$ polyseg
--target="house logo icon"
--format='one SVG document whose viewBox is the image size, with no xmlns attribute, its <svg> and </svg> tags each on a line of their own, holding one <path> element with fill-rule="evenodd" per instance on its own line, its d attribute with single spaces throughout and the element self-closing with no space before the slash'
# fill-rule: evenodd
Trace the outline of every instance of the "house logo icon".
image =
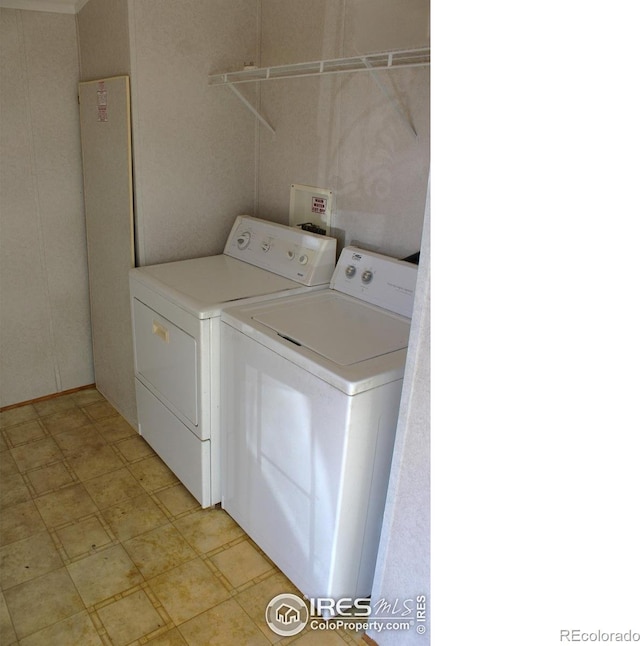
<svg viewBox="0 0 640 646">
<path fill-rule="evenodd" d="M 289 625 L 295 622 L 300 622 L 300 611 L 286 603 L 282 603 L 276 611 L 276 617 L 279 621 L 285 625 Z"/>
<path fill-rule="evenodd" d="M 273 632 L 282 636 L 292 636 L 297 634 L 305 628 L 309 617 L 309 611 L 303 600 L 295 594 L 288 593 L 275 596 L 269 603 L 265 611 L 265 616 L 267 623 Z"/>
</svg>

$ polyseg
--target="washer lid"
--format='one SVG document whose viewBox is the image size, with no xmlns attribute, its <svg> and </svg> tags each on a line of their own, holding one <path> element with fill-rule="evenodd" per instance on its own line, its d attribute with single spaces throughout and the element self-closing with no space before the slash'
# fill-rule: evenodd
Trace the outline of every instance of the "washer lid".
<svg viewBox="0 0 640 646">
<path fill-rule="evenodd" d="M 409 320 L 338 293 L 331 291 L 314 300 L 297 302 L 272 308 L 257 314 L 252 318 L 288 340 L 305 347 L 340 366 L 348 366 L 406 348 L 408 344 L 410 324 Z"/>
</svg>

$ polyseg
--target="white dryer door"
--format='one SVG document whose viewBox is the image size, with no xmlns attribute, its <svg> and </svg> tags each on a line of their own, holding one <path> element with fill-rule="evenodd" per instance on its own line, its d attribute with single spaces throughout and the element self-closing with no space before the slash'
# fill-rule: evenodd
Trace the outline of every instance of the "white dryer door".
<svg viewBox="0 0 640 646">
<path fill-rule="evenodd" d="M 133 299 L 133 315 L 136 376 L 142 380 L 156 395 L 179 415 L 195 426 L 199 425 L 197 394 L 197 347 L 195 339 L 137 299 Z"/>
</svg>

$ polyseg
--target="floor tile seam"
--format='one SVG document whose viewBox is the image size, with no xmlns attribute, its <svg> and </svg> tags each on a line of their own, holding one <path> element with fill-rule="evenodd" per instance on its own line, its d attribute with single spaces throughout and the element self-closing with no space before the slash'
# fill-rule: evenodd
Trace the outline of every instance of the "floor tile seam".
<svg viewBox="0 0 640 646">
<path fill-rule="evenodd" d="M 31 501 L 33 504 L 43 525 L 49 533 L 51 539 L 56 547 L 60 556 L 65 564 L 66 566 L 65 558 L 66 552 L 62 553 L 61 551 L 57 546 L 58 538 L 54 531 L 55 527 L 50 526 L 43 515 L 41 510 L 36 501 L 39 499 L 56 491 L 64 489 L 67 485 L 69 487 L 74 486 L 79 483 L 72 482 L 52 492 L 47 493 L 42 496 L 34 497 Z"/>
<path fill-rule="evenodd" d="M 184 537 L 177 529 L 170 519 L 167 519 L 167 522 L 160 524 L 128 538 L 120 541 L 126 550 L 125 544 L 136 540 L 143 539 L 153 533 L 170 525 L 176 530 L 181 538 L 185 541 L 187 545 L 193 552 L 194 556 L 188 560 L 194 560 L 199 554 L 195 549 Z"/>
<path fill-rule="evenodd" d="M 130 469 L 131 474 L 149 496 L 161 491 L 171 486 L 174 486 L 180 482 L 174 474 L 175 480 L 171 480 L 170 482 L 161 484 L 162 485 L 152 488 L 147 488 L 142 482 L 139 475 L 131 468 L 147 460 L 155 458 L 164 464 L 159 456 L 155 452 L 134 462 L 123 465 Z"/>
<path fill-rule="evenodd" d="M 49 411 L 39 412 L 37 406 L 38 405 L 34 405 L 37 415 L 38 419 L 43 420 L 51 417 L 55 415 L 61 416 L 70 411 L 79 410 L 80 408 L 74 401 L 71 405 L 67 406 L 62 406 L 54 407 Z"/>
<path fill-rule="evenodd" d="M 136 494 L 133 496 L 120 500 L 99 510 L 101 516 L 118 542 L 123 543 L 131 539 L 142 535 L 154 530 L 171 522 L 171 518 L 165 512 L 161 507 L 160 510 L 165 516 L 165 520 L 160 524 L 129 537 L 125 538 L 126 539 L 119 538 L 115 528 L 103 515 L 110 510 L 141 496 L 146 496 L 151 497 L 149 493 L 141 487 L 141 492 Z"/>
<path fill-rule="evenodd" d="M 246 536 L 248 541 L 255 550 L 273 567 L 271 568 L 279 569 L 277 565 L 276 565 L 265 551 L 247 534 Z"/>
<path fill-rule="evenodd" d="M 140 495 L 146 494 L 160 510 L 165 516 L 168 522 L 173 522 L 174 517 L 169 510 L 156 496 L 157 492 L 176 485 L 173 483 L 150 491 L 143 486 L 135 472 L 131 468 L 131 464 L 136 464 L 142 460 L 131 463 L 126 463 L 124 466 L 140 488 L 140 492 L 133 496 L 129 496 L 126 500 L 129 500 Z M 120 501 L 110 506 L 111 508 L 123 501 Z"/>
<path fill-rule="evenodd" d="M 194 558 L 183 562 L 177 565 L 151 577 L 146 582 L 157 601 L 159 605 L 158 607 L 162 609 L 169 619 L 173 627 L 177 628 L 184 640 L 187 640 L 180 630 L 180 626 L 205 613 L 232 598 L 231 593 L 225 588 L 227 595 L 223 598 L 207 607 L 207 608 L 180 622 L 176 622 L 171 616 L 159 599 L 158 599 L 153 587 L 154 580 L 169 576 L 171 572 L 197 560 L 203 561 L 208 569 L 212 569 L 205 559 L 200 556 Z M 217 573 L 211 572 L 215 575 Z"/>
<path fill-rule="evenodd" d="M 5 597 L 5 603 L 6 601 L 6 594 L 22 586 L 34 584 L 41 579 L 63 570 L 70 576 L 66 568 L 66 564 L 62 563 L 60 565 L 38 575 L 26 580 L 7 587 L 0 590 Z M 74 582 L 74 587 L 80 599 L 82 600 L 76 587 Z M 8 602 L 6 607 L 10 610 Z M 66 619 L 67 617 L 62 618 Z"/>
<path fill-rule="evenodd" d="M 133 434 L 137 435 L 133 429 L 131 435 L 126 435 L 112 439 L 111 435 L 113 435 L 113 430 L 108 428 L 103 428 L 98 421 L 94 425 L 97 431 L 104 440 L 110 445 L 120 442 L 134 436 Z"/>
<path fill-rule="evenodd" d="M 65 565 L 59 552 L 58 555 L 61 559 L 61 563 L 38 575 L 16 583 L 7 586 L 3 584 L 0 584 L 0 592 L 4 593 L 18 586 L 33 580 L 35 580 L 55 570 L 60 569 Z M 8 552 L 7 548 L 14 547 L 19 543 L 28 541 L 41 534 L 47 533 L 52 540 L 50 533 L 43 529 L 42 531 L 36 532 L 28 536 L 4 545 L 0 547 L 0 552 Z M 55 548 L 55 541 L 54 546 Z"/>
<path fill-rule="evenodd" d="M 270 570 L 269 572 L 263 574 L 267 576 L 255 577 L 245 582 L 238 586 L 233 589 L 233 597 L 237 596 L 255 586 L 268 578 L 274 572 Z"/>
<path fill-rule="evenodd" d="M 214 603 L 205 609 L 178 623 L 175 623 L 175 626 L 178 630 L 185 641 L 185 642 L 189 643 L 187 638 L 181 630 L 181 627 L 197 618 L 202 616 L 213 609 L 229 601 L 233 600 L 248 619 L 246 620 L 250 622 L 261 632 L 260 628 L 241 604 L 232 597 L 228 596 Z"/>
<path fill-rule="evenodd" d="M 210 558 L 230 549 L 243 542 L 247 542 L 248 537 L 245 533 L 243 535 L 235 538 L 230 541 L 211 550 L 207 553 Z"/>
<path fill-rule="evenodd" d="M 108 525 L 106 520 L 98 513 L 94 513 L 72 522 L 58 526 L 49 532 L 55 535 L 54 544 L 56 544 L 66 565 L 76 563 L 90 556 L 92 556 L 115 546 L 121 543 L 114 533 Z M 67 551 L 62 540 L 59 536 L 57 532 L 90 519 L 95 517 L 99 522 L 110 540 L 108 543 L 94 547 L 93 544 L 90 551 L 71 556 Z"/>
<path fill-rule="evenodd" d="M 56 436 L 69 431 L 81 429 L 91 426 L 95 426 L 95 422 L 84 413 L 84 420 L 67 421 L 66 423 L 62 419 L 58 420 L 53 420 L 54 416 L 62 417 L 61 413 L 58 412 L 47 416 L 41 417 L 40 420 L 51 436 Z M 79 412 L 83 412 L 80 408 Z"/>
<path fill-rule="evenodd" d="M 90 518 L 96 516 L 100 510 L 98 509 L 69 520 L 65 520 L 64 522 L 51 525 L 47 523 L 38 506 L 36 504 L 36 508 L 45 526 L 50 533 L 67 527 L 71 525 L 85 521 Z M 71 488 L 71 486 L 82 486 L 82 483 L 72 483 L 67 487 L 60 488 L 62 489 L 66 488 Z"/>
<path fill-rule="evenodd" d="M 142 581 L 111 595 L 92 604 L 87 604 L 83 598 L 69 569 L 69 565 L 64 565 L 67 569 L 67 573 L 71 580 L 85 608 L 89 612 L 96 612 L 103 608 L 123 599 L 130 595 L 143 589 L 142 586 L 148 583 L 140 572 L 135 563 L 131 563 L 142 580 Z"/>
<path fill-rule="evenodd" d="M 4 473 L 0 476 L 0 492 L 7 484 L 3 482 L 4 478 L 9 478 L 15 476 L 20 476 L 22 483 L 30 496 L 31 496 L 28 485 L 25 481 L 25 477 L 23 473 L 19 471 L 17 471 L 8 475 Z M 0 505 L 0 510 L 4 511 L 4 510 L 27 501 L 23 500 L 22 501 L 12 502 L 8 504 L 4 504 Z"/>
<path fill-rule="evenodd" d="M 171 573 L 192 563 L 198 560 L 204 563 L 205 566 L 210 570 L 212 574 L 216 575 L 216 574 L 211 567 L 211 564 L 207 563 L 207 559 L 203 557 L 203 555 L 195 553 L 197 554 L 193 557 L 181 562 L 168 568 L 162 572 L 154 574 L 153 576 L 145 577 L 143 576 L 144 581 L 153 588 L 153 584 L 155 580 L 168 577 Z"/>
<path fill-rule="evenodd" d="M 181 511 L 176 514 L 174 514 L 158 495 L 165 491 L 177 486 L 178 485 L 184 487 L 184 485 L 180 482 L 178 483 L 170 483 L 156 490 L 149 494 L 157 505 L 161 507 L 168 517 L 169 517 L 173 520 L 179 520 L 199 510 L 200 506 L 194 506 L 188 509 Z"/>
<path fill-rule="evenodd" d="M 80 480 L 80 483 L 84 485 L 87 492 L 98 509 L 108 509 L 118 504 L 121 504 L 129 500 L 145 493 L 144 489 L 136 482 L 140 489 L 139 491 L 135 491 L 131 494 L 124 495 L 123 497 L 115 500 L 100 500 L 100 491 L 96 490 L 92 495 L 93 485 L 87 486 L 92 480 L 96 480 L 100 478 L 114 474 L 119 471 L 123 470 L 124 467 L 119 467 L 113 470 L 85 480 Z"/>
<path fill-rule="evenodd" d="M 90 611 L 89 613 L 85 607 L 83 609 L 59 620 L 40 628 L 35 631 L 24 636 L 14 642 L 10 642 L 7 646 L 17 646 L 24 639 L 31 637 L 60 623 L 66 622 L 80 615 L 87 615 L 95 626 Z M 17 634 L 13 621 L 10 615 L 10 620 L 12 623 L 12 627 L 14 630 L 14 634 Z M 105 646 L 113 646 L 109 640 L 109 644 L 105 644 Z M 100 636 L 97 626 L 96 631 Z"/>
<path fill-rule="evenodd" d="M 72 467 L 81 482 L 85 482 L 101 476 L 104 476 L 114 472 L 122 468 L 126 465 L 121 462 L 119 457 L 114 452 L 113 455 L 120 463 L 109 469 L 99 473 L 92 473 L 83 477 L 77 473 L 77 467 Z M 78 462 L 78 466 L 82 467 L 86 462 L 88 460 L 97 458 L 95 452 L 88 450 L 87 452 L 71 456 L 69 460 Z M 112 448 L 107 445 L 103 446 L 99 449 Z"/>
<path fill-rule="evenodd" d="M 107 420 L 121 416 L 115 409 L 113 413 L 107 415 L 97 416 L 92 415 L 87 409 L 96 404 L 100 404 L 104 402 L 95 402 L 87 406 L 81 408 L 84 414 L 88 416 L 90 420 L 94 423 L 98 423 Z"/>
<path fill-rule="evenodd" d="M 32 637 L 40 632 L 50 629 L 57 624 L 61 624 L 81 615 L 85 615 L 89 618 L 93 625 L 99 638 L 100 638 L 104 646 L 114 646 L 110 639 L 104 640 L 103 635 L 106 635 L 106 631 L 99 625 L 97 625 L 91 613 L 84 608 L 83 609 L 60 620 L 46 626 L 28 635 L 28 637 Z M 16 642 L 17 644 L 22 642 Z"/>
<path fill-rule="evenodd" d="M 171 511 L 162 501 L 157 495 L 157 493 L 162 491 L 162 489 L 148 494 L 154 502 L 169 519 L 173 524 L 173 521 L 182 516 L 186 515 L 186 513 L 179 515 L 174 515 Z M 176 485 L 168 485 L 166 489 Z"/>
<path fill-rule="evenodd" d="M 219 570 L 211 560 L 212 559 L 208 559 L 208 565 L 210 569 L 212 569 L 214 574 L 218 580 L 223 586 L 227 592 L 227 593 L 231 594 L 235 589 L 235 587 L 221 570 Z"/>
<path fill-rule="evenodd" d="M 29 420 L 5 429 L 1 433 L 9 451 L 10 450 L 41 440 L 45 437 L 50 436 L 50 434 L 39 419 Z M 38 437 L 18 443 L 14 443 L 8 431 L 15 429 L 20 426 L 24 426 L 28 424 L 32 424 L 36 422 L 43 433 L 43 437 Z"/>
<path fill-rule="evenodd" d="M 57 534 L 58 531 L 82 522 L 92 517 L 97 517 L 107 534 L 111 540 L 110 544 L 106 546 L 102 546 L 95 551 L 101 551 L 102 548 L 112 546 L 114 542 L 119 542 L 115 534 L 106 520 L 100 513 L 100 509 L 55 525 L 49 525 L 46 521 L 36 501 L 58 491 L 83 483 L 67 483 L 57 489 L 32 498 L 17 505 L 26 502 L 32 502 L 44 528 L 34 532 L 28 536 L 20 538 L 16 540 L 1 546 L 3 548 L 29 538 L 39 533 L 49 532 L 48 533 L 64 563 L 73 563 L 90 554 L 85 555 L 82 557 L 70 557 L 67 553 L 62 541 Z M 10 505 L 3 509 L 7 509 L 14 505 Z"/>
<path fill-rule="evenodd" d="M 122 438 L 109 444 L 111 447 L 124 462 L 126 464 L 135 464 L 142 461 L 147 458 L 154 454 L 150 453 L 145 455 L 131 459 L 129 459 L 118 445 L 124 442 L 129 441 L 127 438 Z"/>
<path fill-rule="evenodd" d="M 39 417 L 32 404 L 26 404 L 21 406 L 3 411 L 0 414 L 0 430 L 5 430 L 9 428 L 18 424 L 30 421 Z M 30 406 L 33 413 L 33 417 L 21 420 L 12 424 L 5 425 L 2 419 L 3 417 L 7 419 L 6 413 L 10 412 L 12 410 L 17 410 L 22 409 L 27 407 Z"/>
<path fill-rule="evenodd" d="M 143 585 L 146 594 L 155 610 L 159 613 L 165 622 L 168 627 L 170 623 L 173 628 L 175 625 L 169 614 L 164 606 L 149 583 L 149 581 L 145 581 L 142 585 Z"/>
<path fill-rule="evenodd" d="M 95 603 L 92 607 L 96 612 L 110 606 L 115 603 L 140 592 L 144 593 L 147 598 L 149 598 L 148 592 L 149 586 L 147 581 L 143 581 L 133 586 Z M 153 604 L 150 598 L 149 601 Z"/>
<path fill-rule="evenodd" d="M 54 440 L 65 457 L 70 458 L 88 457 L 82 453 L 90 449 L 94 449 L 98 447 L 111 446 L 100 434 L 93 424 L 69 429 L 52 436 Z M 84 430 L 92 428 L 98 433 L 98 436 L 104 444 L 97 444 L 91 440 L 71 446 L 63 446 L 63 443 L 57 440 L 56 437 L 59 436 L 68 431 Z"/>
<path fill-rule="evenodd" d="M 14 641 L 10 642 L 8 646 L 15 646 L 19 644 L 19 641 L 17 636 L 18 634 L 10 609 L 7 605 L 5 597 L 5 602 L 6 612 L 8 616 L 15 639 Z"/>
<path fill-rule="evenodd" d="M 164 576 L 176 569 L 184 566 L 200 558 L 200 556 L 194 549 L 194 555 L 176 564 L 171 566 L 160 572 L 155 572 L 149 575 L 145 575 L 135 563 L 136 555 L 128 550 L 126 543 L 127 543 L 144 536 L 162 527 L 166 527 L 167 523 L 153 528 L 147 531 L 122 541 L 120 541 L 120 544 L 143 578 L 143 582 L 148 585 L 155 579 L 159 577 Z M 191 545 L 188 546 L 192 549 Z"/>
<path fill-rule="evenodd" d="M 113 646 L 113 642 L 110 637 L 107 630 L 99 616 L 96 610 L 86 610 L 95 629 L 104 646 Z"/>
<path fill-rule="evenodd" d="M 18 464 L 18 473 L 25 474 L 38 468 L 50 467 L 57 463 L 62 461 L 63 456 L 57 457 L 49 461 L 40 463 L 33 467 L 24 469 L 20 469 Z"/>
<path fill-rule="evenodd" d="M 21 449 L 30 445 L 36 444 L 45 440 L 49 439 L 54 440 L 55 446 L 59 449 L 59 445 L 55 441 L 54 435 L 50 433 L 46 428 L 42 428 L 43 434 L 41 437 L 32 438 L 23 442 L 14 445 L 10 438 L 7 438 L 8 444 L 8 451 L 14 460 L 15 462 L 14 453 L 17 449 Z"/>
<path fill-rule="evenodd" d="M 72 468 L 65 457 L 63 459 L 49 464 L 34 468 L 24 472 L 24 475 L 28 481 L 26 485 L 33 499 L 52 493 L 68 485 L 71 485 L 80 482 Z M 36 473 L 52 467 L 59 463 L 62 464 L 72 480 L 71 482 L 65 483 L 56 487 L 39 492 L 35 489 L 35 485 L 31 481 L 29 474 Z"/>
</svg>

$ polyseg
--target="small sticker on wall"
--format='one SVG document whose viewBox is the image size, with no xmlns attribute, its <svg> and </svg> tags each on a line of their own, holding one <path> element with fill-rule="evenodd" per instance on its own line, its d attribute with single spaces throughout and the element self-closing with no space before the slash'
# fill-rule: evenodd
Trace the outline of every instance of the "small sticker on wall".
<svg viewBox="0 0 640 646">
<path fill-rule="evenodd" d="M 107 92 L 104 81 L 98 82 L 97 99 L 97 104 L 98 122 L 104 122 L 108 121 L 107 98 Z"/>
<path fill-rule="evenodd" d="M 312 202 L 311 211 L 314 213 L 325 214 L 327 210 L 327 199 L 323 197 L 312 196 Z"/>
</svg>

